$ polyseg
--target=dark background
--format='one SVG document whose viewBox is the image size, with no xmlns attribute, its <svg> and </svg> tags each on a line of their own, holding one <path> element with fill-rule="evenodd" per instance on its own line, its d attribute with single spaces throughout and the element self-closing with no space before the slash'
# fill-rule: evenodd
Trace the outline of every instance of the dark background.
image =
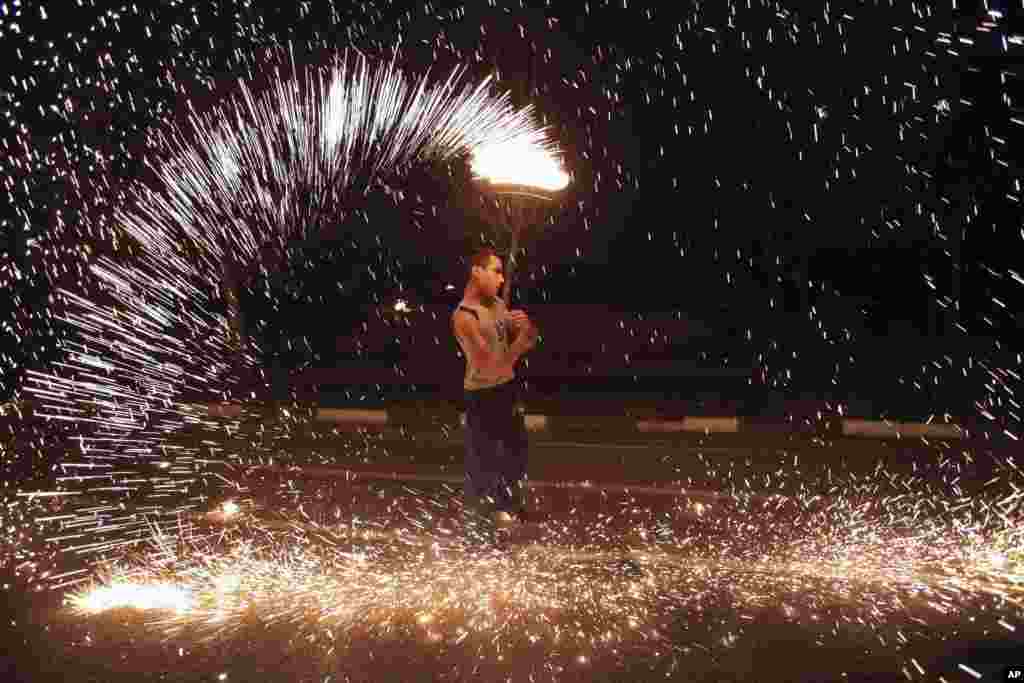
<svg viewBox="0 0 1024 683">
<path fill-rule="evenodd" d="M 531 230 L 514 297 L 540 324 L 545 339 L 521 371 L 535 391 L 571 403 L 575 395 L 662 395 L 694 404 L 724 400 L 749 413 L 778 410 L 789 400 L 825 401 L 868 416 L 976 415 L 983 409 L 1006 427 L 1018 422 L 1013 390 L 1019 382 L 1019 166 L 1010 152 L 1020 137 L 1018 44 L 1013 40 L 1017 9 L 972 3 L 892 7 L 846 1 L 815 8 L 728 4 L 599 3 L 433 4 L 418 11 L 367 3 L 310 3 L 271 9 L 216 2 L 185 9 L 166 2 L 123 11 L 114 3 L 4 5 L 0 42 L 7 76 L 0 92 L 0 128 L 4 147 L 0 212 L 5 264 L 0 272 L 0 397 L 17 397 L 27 369 L 46 369 L 70 331 L 54 318 L 51 295 L 60 287 L 89 291 L 81 245 L 131 258 L 110 217 L 131 182 L 144 178 L 149 133 L 219 101 L 243 72 L 237 55 L 293 40 L 302 60 L 314 65 L 334 50 L 354 45 L 374 56 L 402 41 L 401 66 L 415 74 L 469 64 L 469 80 L 494 73 L 517 105 L 533 104 L 564 153 L 575 182 L 546 225 Z M 384 404 L 408 395 L 457 397 L 463 368 L 446 317 L 463 293 L 466 255 L 476 246 L 508 244 L 489 222 L 458 164 L 419 167 L 404 178 L 399 202 L 379 191 L 366 197 L 362 209 L 267 257 L 267 274 L 254 269 L 242 303 L 261 368 L 276 367 L 302 395 L 330 404 Z M 398 298 L 414 307 L 407 316 L 392 314 Z"/>
</svg>

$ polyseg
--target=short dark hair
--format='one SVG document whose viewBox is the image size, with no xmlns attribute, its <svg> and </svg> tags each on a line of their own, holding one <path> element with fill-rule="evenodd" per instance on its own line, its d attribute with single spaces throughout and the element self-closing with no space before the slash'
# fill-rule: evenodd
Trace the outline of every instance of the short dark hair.
<svg viewBox="0 0 1024 683">
<path fill-rule="evenodd" d="M 482 247 L 472 254 L 469 261 L 468 271 L 468 275 L 472 276 L 472 268 L 478 266 L 486 269 L 490 264 L 492 257 L 500 258 L 493 248 L 489 247 Z"/>
</svg>

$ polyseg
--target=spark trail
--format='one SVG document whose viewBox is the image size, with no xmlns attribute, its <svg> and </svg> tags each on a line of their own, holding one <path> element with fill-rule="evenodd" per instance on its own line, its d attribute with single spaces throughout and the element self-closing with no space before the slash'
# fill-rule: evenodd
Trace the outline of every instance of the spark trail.
<svg viewBox="0 0 1024 683">
<path fill-rule="evenodd" d="M 130 258 L 100 254 L 88 268 L 101 294 L 88 296 L 70 289 L 59 289 L 60 319 L 75 332 L 63 346 L 64 358 L 45 371 L 29 370 L 24 393 L 37 401 L 36 417 L 68 422 L 77 454 L 69 453 L 57 463 L 59 495 L 78 490 L 101 496 L 137 495 L 131 512 L 112 525 L 108 517 L 85 509 L 74 525 L 76 534 L 62 536 L 75 553 L 108 551 L 137 544 L 145 536 L 146 511 L 169 517 L 196 507 L 213 490 L 234 485 L 225 470 L 256 456 L 244 449 L 223 453 L 211 442 L 206 453 L 169 442 L 170 436 L 192 426 L 222 427 L 230 435 L 240 420 L 211 418 L 194 398 L 233 399 L 239 371 L 256 366 L 256 349 L 237 334 L 226 299 L 225 271 L 261 263 L 262 248 L 286 249 L 288 244 L 360 210 L 367 191 L 396 184 L 416 163 L 448 162 L 510 146 L 551 152 L 554 148 L 527 109 L 515 110 L 503 96 L 489 94 L 490 79 L 459 85 L 466 68 L 457 68 L 436 83 L 426 74 L 413 83 L 391 62 L 373 63 L 362 55 L 345 52 L 327 66 L 304 68 L 275 64 L 269 86 L 259 93 L 242 79 L 235 94 L 206 113 L 191 112 L 186 123 L 157 133 L 154 151 L 146 162 L 156 182 L 135 182 L 113 218 L 114 231 L 129 243 Z M 284 61 L 282 52 L 270 51 L 267 62 Z"/>
</svg>

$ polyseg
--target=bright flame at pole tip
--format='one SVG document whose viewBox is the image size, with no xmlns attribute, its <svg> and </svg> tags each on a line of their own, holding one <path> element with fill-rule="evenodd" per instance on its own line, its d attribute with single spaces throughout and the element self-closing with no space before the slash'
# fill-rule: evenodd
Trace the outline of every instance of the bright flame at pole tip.
<svg viewBox="0 0 1024 683">
<path fill-rule="evenodd" d="M 495 184 L 514 184 L 533 187 L 549 191 L 556 191 L 565 188 L 569 182 L 569 176 L 561 167 L 557 157 L 540 143 L 535 135 L 521 136 L 505 142 L 483 144 L 472 150 L 471 169 L 475 176 Z"/>
</svg>

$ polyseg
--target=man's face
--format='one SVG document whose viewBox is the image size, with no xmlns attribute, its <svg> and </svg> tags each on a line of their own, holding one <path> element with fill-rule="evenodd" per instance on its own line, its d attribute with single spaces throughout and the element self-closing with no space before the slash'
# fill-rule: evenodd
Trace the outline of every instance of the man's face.
<svg viewBox="0 0 1024 683">
<path fill-rule="evenodd" d="M 478 288 L 483 296 L 492 298 L 497 297 L 504 282 L 503 267 L 501 259 L 497 257 L 491 257 L 490 263 L 487 268 L 475 267 L 473 268 Z"/>
</svg>

